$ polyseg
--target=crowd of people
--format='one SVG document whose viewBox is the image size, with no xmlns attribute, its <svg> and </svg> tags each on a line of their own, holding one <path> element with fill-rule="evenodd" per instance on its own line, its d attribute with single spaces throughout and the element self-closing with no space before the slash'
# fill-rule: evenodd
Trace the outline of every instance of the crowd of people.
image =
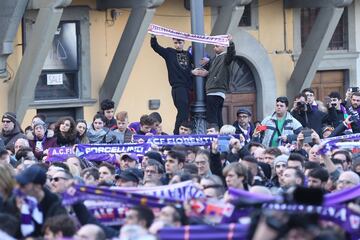
<svg viewBox="0 0 360 240">
<path fill-rule="evenodd" d="M 278 97 L 275 101 L 274 113 L 257 122 L 252 121 L 249 109 L 239 108 L 234 124 L 219 127 L 218 123 L 207 123 L 207 134 L 215 137 L 210 144 L 160 146 L 153 144 L 143 155 L 132 152 L 115 153 L 115 162 L 107 162 L 100 159 L 94 161 L 72 154 L 61 161 L 49 161 L 49 150 L 65 147 L 74 147 L 84 144 L 111 144 L 120 145 L 144 143 L 149 137 L 168 136 L 163 132 L 161 115 L 155 112 L 142 116 L 139 122 L 129 123 L 128 113 L 124 111 L 114 113 L 114 101 L 104 100 L 101 104 L 101 109 L 93 118 L 91 124 L 84 120 L 75 120 L 69 116 L 61 118 L 55 123 L 48 123 L 45 115 L 39 114 L 34 116 L 30 125 L 22 130 L 14 113 L 9 112 L 3 113 L 0 140 L 0 239 L 108 239 L 112 238 L 129 239 L 156 239 L 158 231 L 166 227 L 209 224 L 209 219 L 203 216 L 193 217 L 185 203 L 181 206 L 169 204 L 156 211 L 144 203 L 127 207 L 120 226 L 106 226 L 90 212 L 82 200 L 69 206 L 62 203 L 62 196 L 74 184 L 116 189 L 160 187 L 190 181 L 204 195 L 204 201 L 211 200 L 236 204 L 246 199 L 236 199 L 228 190 L 233 189 L 266 196 L 284 196 L 291 193 L 295 187 L 318 190 L 322 195 L 360 186 L 360 154 L 356 153 L 357 148 L 327 148 L 324 139 L 340 136 L 353 136 L 360 132 L 360 93 L 348 91 L 344 100 L 334 91 L 323 102 L 315 100 L 313 89 L 305 89 L 295 99 L 290 110 L 288 97 Z M 304 224 L 289 226 L 289 221 L 281 220 L 283 215 L 261 212 L 250 239 L 346 239 L 350 236 L 341 228 L 330 222 L 311 219 Z M 193 135 L 193 123 L 187 119 L 179 124 L 177 138 Z M 360 214 L 360 195 L 358 190 L 356 197 L 346 202 L 351 210 Z M 234 222 L 238 223 L 239 219 L 235 217 Z"/>
</svg>

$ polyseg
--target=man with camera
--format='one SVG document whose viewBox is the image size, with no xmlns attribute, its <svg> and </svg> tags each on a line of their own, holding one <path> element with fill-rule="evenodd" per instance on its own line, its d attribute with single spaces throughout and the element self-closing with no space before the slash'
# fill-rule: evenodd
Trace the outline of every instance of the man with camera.
<svg viewBox="0 0 360 240">
<path fill-rule="evenodd" d="M 345 117 L 346 119 L 347 112 L 346 108 L 341 104 L 342 100 L 340 94 L 337 92 L 332 92 L 325 98 L 325 102 L 326 104 L 328 109 L 328 113 L 324 118 L 323 122 L 330 126 L 334 127 L 335 128 L 344 121 Z"/>
<path fill-rule="evenodd" d="M 322 121 L 325 115 L 322 111 L 314 110 L 308 102 L 307 95 L 303 94 L 299 94 L 296 98 L 295 96 L 294 106 L 291 112 L 291 115 L 300 122 L 303 127 L 306 127 L 310 129 L 314 129 L 318 134 L 321 134 L 322 125 Z"/>
</svg>

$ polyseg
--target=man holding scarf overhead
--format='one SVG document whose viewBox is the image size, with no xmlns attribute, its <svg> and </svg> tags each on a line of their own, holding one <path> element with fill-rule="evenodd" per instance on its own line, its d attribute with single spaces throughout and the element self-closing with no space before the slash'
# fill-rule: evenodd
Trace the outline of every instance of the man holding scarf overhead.
<svg viewBox="0 0 360 240">
<path fill-rule="evenodd" d="M 178 39 L 173 38 L 174 48 L 164 48 L 158 44 L 156 36 L 152 34 L 151 39 L 151 46 L 155 52 L 159 54 L 165 60 L 168 72 L 168 79 L 170 84 L 172 88 L 171 92 L 174 104 L 177 110 L 177 113 L 175 125 L 173 133 L 178 136 L 179 132 L 179 128 L 181 123 L 188 120 L 189 116 L 189 93 L 192 86 L 192 78 L 191 71 L 192 69 L 191 56 L 189 52 L 184 50 L 184 40 Z"/>
<path fill-rule="evenodd" d="M 222 114 L 222 110 L 225 98 L 225 95 L 228 90 L 229 86 L 230 74 L 230 66 L 235 56 L 235 46 L 232 40 L 232 36 L 228 34 L 229 46 L 226 50 L 226 47 L 219 45 L 214 46 L 215 57 L 208 62 L 203 68 L 197 68 L 192 71 L 193 75 L 203 77 L 207 77 L 206 82 L 205 91 L 206 89 L 206 119 L 208 123 L 215 123 L 221 128 L 223 124 Z"/>
</svg>

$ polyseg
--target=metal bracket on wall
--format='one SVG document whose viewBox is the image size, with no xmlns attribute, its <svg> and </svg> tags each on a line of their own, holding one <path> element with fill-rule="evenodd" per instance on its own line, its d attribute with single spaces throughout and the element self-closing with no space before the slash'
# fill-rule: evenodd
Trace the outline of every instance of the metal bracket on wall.
<svg viewBox="0 0 360 240">
<path fill-rule="evenodd" d="M 119 103 L 125 87 L 147 33 L 147 30 L 152 20 L 155 13 L 155 9 L 162 4 L 165 0 L 117 0 L 119 1 L 111 0 L 97 0 L 97 8 L 103 10 L 111 8 L 131 8 L 131 12 L 111 63 L 105 79 L 99 92 L 99 100 L 100 102 L 105 99 L 112 99 L 116 105 Z"/>
<path fill-rule="evenodd" d="M 9 94 L 8 106 L 10 111 L 16 112 L 18 121 L 21 123 L 29 104 L 33 102 L 35 89 L 47 55 L 51 45 L 55 33 L 59 24 L 63 12 L 63 8 L 68 6 L 71 2 L 71 0 L 34 0 L 29 2 L 29 6 L 38 8 L 39 10 L 34 27 L 20 64 L 12 87 Z"/>
<path fill-rule="evenodd" d="M 2 0 L 0 4 L 0 78 L 4 79 L 8 78 L 7 63 L 7 59 L 9 55 L 13 53 L 14 39 L 19 27 L 21 20 L 26 8 L 28 1 L 26 0 Z"/>
</svg>

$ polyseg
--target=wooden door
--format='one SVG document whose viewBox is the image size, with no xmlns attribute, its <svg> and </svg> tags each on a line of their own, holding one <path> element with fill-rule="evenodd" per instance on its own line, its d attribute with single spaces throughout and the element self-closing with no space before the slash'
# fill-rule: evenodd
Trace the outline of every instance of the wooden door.
<svg viewBox="0 0 360 240">
<path fill-rule="evenodd" d="M 331 92 L 335 91 L 339 92 L 342 98 L 344 98 L 346 90 L 344 85 L 345 83 L 346 71 L 344 70 L 337 70 L 335 71 L 319 71 L 317 72 L 313 81 L 311 87 L 314 90 L 316 99 L 322 101 L 324 101 L 324 97 L 329 95 Z"/>
<path fill-rule="evenodd" d="M 226 97 L 224 104 L 223 111 L 223 118 L 224 124 L 233 124 L 233 123 L 237 118 L 236 114 L 239 108 L 245 108 L 251 112 L 252 114 L 252 122 L 256 120 L 257 120 L 256 115 L 256 94 L 254 93 L 234 93 L 232 94 L 227 94 Z"/>
<path fill-rule="evenodd" d="M 224 124 L 232 124 L 237 119 L 236 114 L 239 108 L 245 108 L 249 110 L 252 114 L 252 121 L 256 120 L 256 87 L 254 75 L 251 70 L 246 60 L 240 57 L 236 57 L 236 58 L 230 66 L 231 70 L 230 83 L 229 87 L 229 91 L 226 95 L 226 98 L 224 103 L 223 112 L 222 112 Z"/>
</svg>

